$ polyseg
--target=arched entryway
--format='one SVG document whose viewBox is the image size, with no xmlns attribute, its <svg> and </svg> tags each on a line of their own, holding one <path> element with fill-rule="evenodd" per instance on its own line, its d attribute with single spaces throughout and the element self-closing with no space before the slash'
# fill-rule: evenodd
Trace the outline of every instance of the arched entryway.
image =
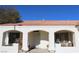
<svg viewBox="0 0 79 59">
<path fill-rule="evenodd" d="M 55 43 L 60 45 L 62 47 L 73 47 L 74 45 L 74 32 L 66 30 L 61 30 L 56 32 L 55 33 Z"/>
<path fill-rule="evenodd" d="M 18 49 L 18 52 L 22 47 L 22 36 L 23 36 L 22 32 L 15 30 L 8 30 L 10 31 L 5 31 L 3 34 L 3 38 L 2 45 L 5 46 L 12 46 L 17 45 Z"/>
<path fill-rule="evenodd" d="M 28 33 L 28 45 L 29 49 L 37 48 L 46 49 L 48 48 L 48 34 L 49 36 L 48 32 L 40 30 L 35 30 Z"/>
</svg>

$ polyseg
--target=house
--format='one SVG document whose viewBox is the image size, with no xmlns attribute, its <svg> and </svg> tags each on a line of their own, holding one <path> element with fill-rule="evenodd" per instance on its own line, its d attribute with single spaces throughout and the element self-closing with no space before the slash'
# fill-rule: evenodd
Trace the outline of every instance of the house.
<svg viewBox="0 0 79 59">
<path fill-rule="evenodd" d="M 46 49 L 50 52 L 56 52 L 54 53 L 59 52 L 63 53 L 70 52 L 79 52 L 79 29 L 78 24 L 79 26 L 79 20 L 37 20 L 31 21 L 32 20 L 28 21 L 25 21 L 21 23 L 17 23 L 13 24 L 9 23 L 10 24 L 0 24 L 0 51 L 1 53 L 6 52 L 6 53 L 9 52 L 9 53 L 12 52 L 16 53 L 22 50 L 23 51 L 29 51 L 30 49 L 37 48 L 42 49 Z"/>
</svg>

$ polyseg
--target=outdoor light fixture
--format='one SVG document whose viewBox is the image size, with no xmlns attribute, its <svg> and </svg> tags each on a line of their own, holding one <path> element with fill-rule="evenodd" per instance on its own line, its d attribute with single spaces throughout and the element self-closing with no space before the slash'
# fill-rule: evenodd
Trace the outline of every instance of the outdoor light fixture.
<svg viewBox="0 0 79 59">
<path fill-rule="evenodd" d="M 14 30 L 16 30 L 16 25 L 14 25 Z"/>
</svg>

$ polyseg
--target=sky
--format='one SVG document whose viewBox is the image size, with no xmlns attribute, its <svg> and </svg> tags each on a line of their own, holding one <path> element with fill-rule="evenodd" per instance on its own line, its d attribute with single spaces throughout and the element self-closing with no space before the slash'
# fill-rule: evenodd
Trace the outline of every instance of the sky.
<svg viewBox="0 0 79 59">
<path fill-rule="evenodd" d="M 79 20 L 79 5 L 18 5 L 14 7 L 16 7 L 16 8 L 19 12 L 20 13 L 22 21 L 23 20 Z"/>
</svg>

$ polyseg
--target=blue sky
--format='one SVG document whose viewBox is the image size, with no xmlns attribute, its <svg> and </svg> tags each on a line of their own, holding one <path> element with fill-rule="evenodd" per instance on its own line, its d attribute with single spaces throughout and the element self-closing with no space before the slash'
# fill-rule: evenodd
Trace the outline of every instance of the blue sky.
<svg viewBox="0 0 79 59">
<path fill-rule="evenodd" d="M 20 13 L 22 21 L 23 20 L 44 20 L 42 19 L 47 20 L 79 20 L 79 5 L 17 5 L 16 8 Z"/>
</svg>

